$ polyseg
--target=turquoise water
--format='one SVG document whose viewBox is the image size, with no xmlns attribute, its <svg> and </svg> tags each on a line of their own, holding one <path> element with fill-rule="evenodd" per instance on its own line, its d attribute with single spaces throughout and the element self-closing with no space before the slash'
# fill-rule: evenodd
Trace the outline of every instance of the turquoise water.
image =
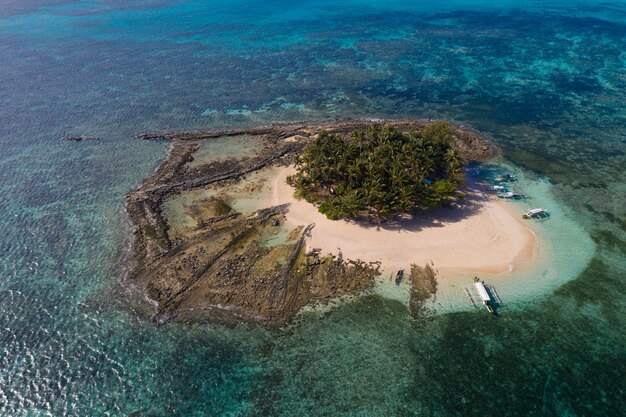
<svg viewBox="0 0 626 417">
<path fill-rule="evenodd" d="M 541 302 L 555 290 L 569 281 L 577 278 L 593 258 L 596 252 L 594 241 L 575 219 L 575 215 L 569 211 L 567 207 L 554 198 L 554 186 L 545 178 L 519 169 L 514 166 L 499 161 L 479 166 L 481 174 L 477 179 L 483 187 L 493 183 L 493 178 L 500 173 L 509 173 L 515 176 L 516 182 L 506 184 L 507 189 L 526 196 L 520 200 L 502 200 L 505 206 L 513 216 L 521 218 L 521 213 L 534 207 L 549 208 L 550 217 L 546 219 L 527 220 L 523 222 L 537 238 L 536 254 L 532 262 L 527 259 L 510 262 L 508 271 L 480 275 L 487 284 L 496 286 L 497 293 L 503 302 L 499 309 L 500 313 L 525 306 L 530 302 Z M 467 286 L 472 289 L 470 277 L 475 273 L 471 270 L 450 272 L 440 269 L 437 295 L 432 301 L 432 305 L 438 313 L 471 310 L 477 307 L 470 303 L 464 290 Z"/>
<path fill-rule="evenodd" d="M 414 2 L 402 1 L 217 2 L 150 0 L 118 1 L 10 1 L 0 11 L 0 245 L 0 416 L 123 416 L 135 412 L 143 416 L 282 415 L 497 415 L 621 416 L 625 408 L 626 340 L 626 218 L 624 212 L 626 149 L 626 6 L 623 2 L 493 1 Z M 349 117 L 439 117 L 470 124 L 492 138 L 502 149 L 504 159 L 546 186 L 547 196 L 594 248 L 579 275 L 492 318 L 480 311 L 429 315 L 412 321 L 403 303 L 376 295 L 366 296 L 321 314 L 304 313 L 296 325 L 281 332 L 172 323 L 160 328 L 141 318 L 146 305 L 123 281 L 128 229 L 122 197 L 154 169 L 164 155 L 167 144 L 133 141 L 136 132 Z M 100 136 L 100 141 L 79 143 L 60 141 L 67 133 Z M 580 264 L 581 255 L 562 246 L 558 255 Z"/>
</svg>

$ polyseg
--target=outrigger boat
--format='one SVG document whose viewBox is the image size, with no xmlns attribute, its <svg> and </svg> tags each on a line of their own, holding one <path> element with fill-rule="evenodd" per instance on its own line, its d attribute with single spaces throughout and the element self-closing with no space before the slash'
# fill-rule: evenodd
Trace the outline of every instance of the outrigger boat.
<svg viewBox="0 0 626 417">
<path fill-rule="evenodd" d="M 496 192 L 500 193 L 509 191 L 503 186 L 501 185 L 492 185 L 494 186 L 489 186 L 487 189 L 487 191 L 492 192 Z"/>
<path fill-rule="evenodd" d="M 535 209 L 530 209 L 525 212 L 522 217 L 525 219 L 540 219 L 549 217 L 549 214 L 547 209 L 539 208 L 533 208 Z"/>
<path fill-rule="evenodd" d="M 513 199 L 517 200 L 524 199 L 526 196 L 522 194 L 518 194 L 513 192 L 507 192 L 503 194 L 498 196 L 498 198 L 505 199 Z"/>
<path fill-rule="evenodd" d="M 498 176 L 496 179 L 496 181 L 501 182 L 517 182 L 517 178 L 514 176 L 510 174 L 503 174 L 505 175 Z"/>
<path fill-rule="evenodd" d="M 494 310 L 491 298 L 484 285 L 479 279 L 478 277 L 474 277 L 474 285 L 477 291 L 479 296 L 483 303 L 489 313 L 494 314 Z"/>
<path fill-rule="evenodd" d="M 400 285 L 402 283 L 404 276 L 404 270 L 402 269 L 398 271 L 396 275 L 395 280 L 396 285 Z"/>
</svg>

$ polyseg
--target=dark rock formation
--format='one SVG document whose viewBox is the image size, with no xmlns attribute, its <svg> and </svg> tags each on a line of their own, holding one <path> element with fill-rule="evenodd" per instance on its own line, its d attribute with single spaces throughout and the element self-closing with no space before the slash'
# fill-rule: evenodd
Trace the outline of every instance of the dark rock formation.
<svg viewBox="0 0 626 417">
<path fill-rule="evenodd" d="M 99 140 L 100 138 L 94 136 L 80 135 L 74 135 L 70 136 L 66 136 L 62 138 L 62 140 L 67 141 L 76 141 L 74 142 L 90 141 Z"/>
</svg>

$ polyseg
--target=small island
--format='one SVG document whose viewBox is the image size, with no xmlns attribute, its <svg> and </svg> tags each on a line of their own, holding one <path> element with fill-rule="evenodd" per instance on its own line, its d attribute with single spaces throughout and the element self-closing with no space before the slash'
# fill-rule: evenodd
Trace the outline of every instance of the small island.
<svg viewBox="0 0 626 417">
<path fill-rule="evenodd" d="M 373 287 L 376 277 L 399 266 L 423 265 L 434 258 L 427 248 L 414 247 L 425 239 L 431 248 L 435 241 L 422 227 L 405 226 L 417 217 L 431 223 L 440 214 L 430 211 L 431 206 L 473 203 L 464 189 L 463 166 L 472 161 L 484 161 L 495 156 L 495 148 L 479 134 L 462 126 L 429 120 L 349 120 L 323 123 L 281 124 L 248 129 L 140 134 L 139 139 L 172 141 L 166 160 L 125 199 L 132 228 L 131 263 L 128 282 L 143 291 L 156 307 L 153 319 L 161 324 L 170 320 L 218 322 L 228 324 L 247 322 L 275 328 L 286 323 L 304 306 L 359 293 Z M 470 217 L 463 207 L 445 209 Z M 505 257 L 512 257 L 520 248 L 511 246 Z M 406 248 L 406 254 L 393 245 L 394 241 Z M 384 248 L 399 259 L 381 252 Z M 469 256 L 461 253 L 460 263 Z M 494 216 L 506 216 L 500 210 Z M 473 227 L 484 228 L 483 222 Z"/>
</svg>

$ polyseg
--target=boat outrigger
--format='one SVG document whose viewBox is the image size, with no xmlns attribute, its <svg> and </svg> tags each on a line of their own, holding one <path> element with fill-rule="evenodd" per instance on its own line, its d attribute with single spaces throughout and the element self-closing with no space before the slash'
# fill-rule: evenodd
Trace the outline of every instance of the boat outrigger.
<svg viewBox="0 0 626 417">
<path fill-rule="evenodd" d="M 533 208 L 535 209 L 530 209 L 525 212 L 522 217 L 525 219 L 540 219 L 549 217 L 549 214 L 547 209 L 539 208 Z"/>
<path fill-rule="evenodd" d="M 494 314 L 494 309 L 492 305 L 492 300 L 483 283 L 479 279 L 478 277 L 474 277 L 474 285 L 484 305 L 489 313 Z"/>
</svg>

